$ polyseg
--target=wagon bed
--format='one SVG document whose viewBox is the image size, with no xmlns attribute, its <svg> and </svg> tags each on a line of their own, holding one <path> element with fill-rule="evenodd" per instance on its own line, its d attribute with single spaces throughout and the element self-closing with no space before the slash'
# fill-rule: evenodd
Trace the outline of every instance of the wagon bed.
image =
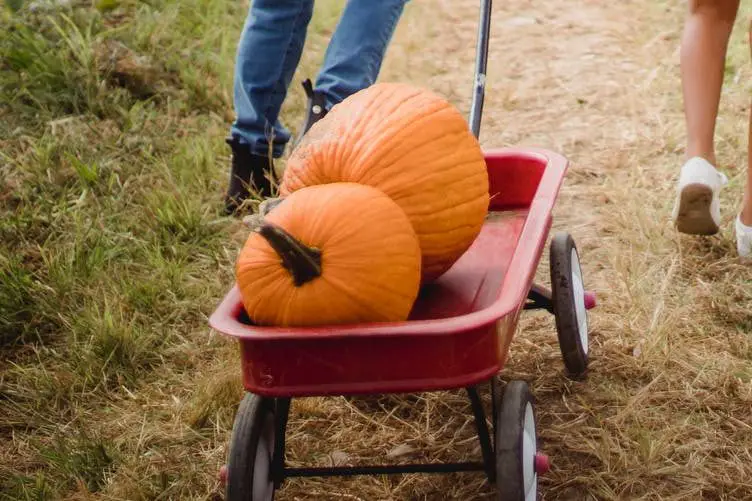
<svg viewBox="0 0 752 501">
<path fill-rule="evenodd" d="M 277 397 L 423 391 L 464 387 L 487 380 L 503 367 L 520 312 L 530 295 L 537 292 L 532 282 L 551 227 L 551 213 L 567 167 L 567 160 L 556 153 L 538 149 L 508 148 L 486 151 L 485 155 L 489 176 L 490 203 L 488 216 L 479 235 L 465 254 L 439 279 L 422 287 L 409 319 L 404 322 L 298 328 L 261 327 L 254 325 L 245 313 L 238 288 L 233 288 L 210 318 L 210 325 L 221 333 L 240 339 L 245 389 L 262 396 Z"/>
</svg>

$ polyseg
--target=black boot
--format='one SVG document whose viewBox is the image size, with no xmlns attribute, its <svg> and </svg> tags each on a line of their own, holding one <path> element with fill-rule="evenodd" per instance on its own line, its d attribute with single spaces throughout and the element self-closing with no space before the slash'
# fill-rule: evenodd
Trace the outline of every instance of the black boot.
<svg viewBox="0 0 752 501">
<path fill-rule="evenodd" d="M 225 214 L 230 215 L 234 213 L 250 195 L 252 190 L 260 197 L 265 198 L 273 196 L 272 189 L 272 181 L 274 177 L 273 161 L 270 157 L 252 154 L 248 145 L 240 143 L 236 138 L 227 138 L 226 142 L 231 147 L 232 153 L 231 172 L 228 189 L 225 198 Z"/>
<path fill-rule="evenodd" d="M 308 98 L 307 109 L 307 113 L 302 126 L 301 131 L 295 145 L 296 147 L 313 124 L 325 117 L 328 111 L 326 107 L 326 98 L 325 94 L 319 91 L 314 91 L 311 80 L 306 79 L 302 84 Z"/>
</svg>

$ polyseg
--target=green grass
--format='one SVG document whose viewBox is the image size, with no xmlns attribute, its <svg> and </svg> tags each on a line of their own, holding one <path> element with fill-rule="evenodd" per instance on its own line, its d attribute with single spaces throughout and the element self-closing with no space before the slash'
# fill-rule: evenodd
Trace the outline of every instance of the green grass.
<svg viewBox="0 0 752 501">
<path fill-rule="evenodd" d="M 92 493 L 123 499 L 207 499 L 218 493 L 214 475 L 218 458 L 200 457 L 201 451 L 224 445 L 226 436 L 215 437 L 216 426 L 229 427 L 239 398 L 239 367 L 214 377 L 205 373 L 204 362 L 224 367 L 237 356 L 231 346 L 208 336 L 207 316 L 232 282 L 234 257 L 246 235 L 242 224 L 219 215 L 230 153 L 223 141 L 232 119 L 232 75 L 236 45 L 246 13 L 245 4 L 211 0 L 103 0 L 84 2 L 65 3 L 12 1 L 0 7 L 0 257 L 0 442 L 0 500 L 51 500 Z M 312 76 L 311 69 L 319 63 L 325 37 L 342 6 L 342 1 L 318 2 L 301 71 Z M 295 85 L 284 111 L 294 127 L 305 98 Z"/>
</svg>

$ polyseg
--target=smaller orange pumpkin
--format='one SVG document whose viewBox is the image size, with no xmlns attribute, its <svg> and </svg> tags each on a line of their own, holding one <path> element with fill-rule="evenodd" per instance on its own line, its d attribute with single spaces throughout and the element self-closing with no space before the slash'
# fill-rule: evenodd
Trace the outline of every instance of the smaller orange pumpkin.
<svg viewBox="0 0 752 501">
<path fill-rule="evenodd" d="M 247 240 L 237 260 L 236 277 L 247 314 L 258 325 L 285 326 L 306 326 L 351 323 L 402 321 L 407 318 L 418 293 L 421 274 L 421 253 L 418 239 L 408 218 L 395 202 L 375 188 L 353 183 L 334 183 L 305 188 L 292 193 L 267 213 Z"/>
</svg>

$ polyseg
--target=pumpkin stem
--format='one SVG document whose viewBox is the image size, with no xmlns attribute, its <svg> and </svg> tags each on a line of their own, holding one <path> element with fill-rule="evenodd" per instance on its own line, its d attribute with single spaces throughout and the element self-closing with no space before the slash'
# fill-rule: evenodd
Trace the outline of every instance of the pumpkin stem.
<svg viewBox="0 0 752 501">
<path fill-rule="evenodd" d="M 281 258 L 283 265 L 291 274 L 296 286 L 300 286 L 321 276 L 321 253 L 318 249 L 307 247 L 282 228 L 269 222 L 264 222 L 256 230 L 271 246 Z"/>
<path fill-rule="evenodd" d="M 260 203 L 258 210 L 258 214 L 262 216 L 266 216 L 278 205 L 285 200 L 282 198 L 268 198 Z"/>
</svg>

